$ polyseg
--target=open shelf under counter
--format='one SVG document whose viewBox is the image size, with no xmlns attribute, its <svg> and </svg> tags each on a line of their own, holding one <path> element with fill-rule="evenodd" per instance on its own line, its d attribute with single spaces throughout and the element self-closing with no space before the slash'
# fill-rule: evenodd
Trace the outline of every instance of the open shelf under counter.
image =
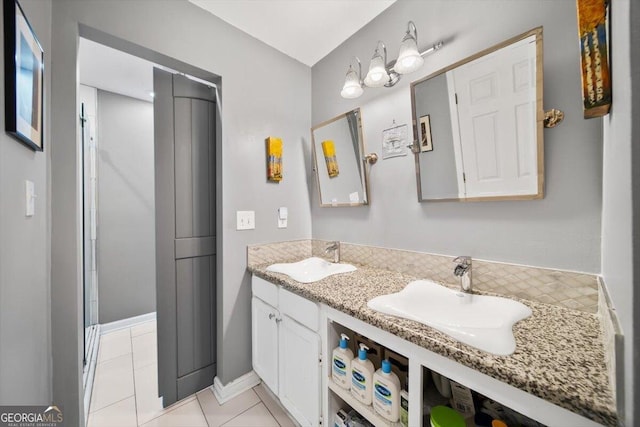
<svg viewBox="0 0 640 427">
<path fill-rule="evenodd" d="M 351 392 L 339 386 L 329 377 L 327 381 L 329 389 L 353 409 L 370 422 L 376 427 L 401 427 L 400 422 L 391 422 L 377 414 L 372 405 L 365 405 L 352 396 Z"/>
<path fill-rule="evenodd" d="M 598 423 L 542 399 L 447 357 L 410 342 L 396 335 L 326 305 L 323 311 L 327 324 L 325 339 L 327 353 L 326 360 L 330 360 L 329 343 L 338 342 L 340 328 L 345 328 L 371 339 L 381 345 L 407 357 L 409 364 L 408 386 L 409 398 L 409 425 L 418 426 L 423 424 L 422 402 L 423 377 L 422 368 L 428 368 L 482 395 L 492 399 L 504 406 L 544 425 L 568 427 L 595 427 L 603 425 Z M 327 387 L 339 396 L 347 395 L 351 400 L 343 399 L 348 404 L 355 400 L 348 391 L 341 388 L 329 380 Z M 328 368 L 324 375 L 331 374 Z M 336 389 L 343 390 L 341 394 Z M 361 412 L 354 406 L 355 411 Z M 393 425 L 388 423 L 379 425 Z"/>
</svg>

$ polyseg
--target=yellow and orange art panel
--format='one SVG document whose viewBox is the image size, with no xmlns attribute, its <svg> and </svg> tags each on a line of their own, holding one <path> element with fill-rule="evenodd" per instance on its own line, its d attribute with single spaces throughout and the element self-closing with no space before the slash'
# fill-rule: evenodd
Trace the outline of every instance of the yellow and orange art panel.
<svg viewBox="0 0 640 427">
<path fill-rule="evenodd" d="M 265 139 L 266 145 L 267 171 L 267 180 L 275 182 L 280 182 L 283 177 L 282 165 L 283 143 L 281 138 L 273 137 L 268 137 Z"/>
<path fill-rule="evenodd" d="M 603 0 L 577 0 L 578 25 L 581 53 L 581 70 L 583 97 L 584 113 L 585 118 L 599 117 L 608 114 L 612 100 L 611 80 L 608 59 L 607 28 L 606 12 L 607 2 Z"/>
</svg>

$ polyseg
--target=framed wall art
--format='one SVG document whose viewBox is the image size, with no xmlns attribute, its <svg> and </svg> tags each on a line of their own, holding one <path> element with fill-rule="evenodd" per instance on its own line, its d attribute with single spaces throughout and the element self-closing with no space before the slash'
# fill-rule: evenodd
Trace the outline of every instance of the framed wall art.
<svg viewBox="0 0 640 427">
<path fill-rule="evenodd" d="M 4 21 L 5 59 L 5 124 L 6 132 L 10 134 L 32 149 L 38 151 L 43 151 L 43 93 L 44 71 L 44 52 L 35 34 L 18 2 L 14 0 L 3 0 Z"/>
<path fill-rule="evenodd" d="M 427 115 L 420 117 L 420 134 L 421 138 L 420 143 L 420 152 L 426 152 L 433 151 L 433 147 L 431 131 L 430 120 L 430 115 Z"/>
</svg>

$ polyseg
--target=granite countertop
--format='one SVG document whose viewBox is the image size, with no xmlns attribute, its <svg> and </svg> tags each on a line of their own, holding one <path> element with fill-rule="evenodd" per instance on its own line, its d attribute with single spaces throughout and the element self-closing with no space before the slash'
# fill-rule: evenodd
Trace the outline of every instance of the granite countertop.
<svg viewBox="0 0 640 427">
<path fill-rule="evenodd" d="M 530 307 L 533 313 L 531 317 L 517 323 L 513 329 L 516 342 L 516 350 L 511 356 L 496 356 L 463 344 L 436 330 L 420 323 L 378 313 L 367 307 L 367 301 L 377 296 L 399 291 L 410 282 L 421 278 L 401 273 L 362 266 L 355 272 L 331 276 L 318 282 L 307 284 L 300 283 L 283 274 L 268 272 L 265 264 L 248 268 L 257 276 L 279 285 L 308 299 L 321 303 L 387 331 L 415 344 L 439 354 L 545 400 L 607 426 L 615 426 L 617 421 L 615 403 L 609 386 L 599 320 L 596 315 L 551 305 L 514 298 Z"/>
</svg>

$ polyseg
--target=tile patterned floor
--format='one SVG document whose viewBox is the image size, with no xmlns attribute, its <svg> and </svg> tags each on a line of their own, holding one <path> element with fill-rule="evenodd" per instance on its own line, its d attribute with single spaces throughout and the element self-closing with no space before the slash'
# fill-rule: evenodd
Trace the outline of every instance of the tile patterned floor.
<svg viewBox="0 0 640 427">
<path fill-rule="evenodd" d="M 151 321 L 129 328 L 111 332 L 101 337 L 92 397 L 87 427 L 201 427 L 249 427 L 253 426 L 268 427 L 294 427 L 292 421 L 261 385 L 247 391 L 221 406 L 209 388 L 203 390 L 182 400 L 167 408 L 162 408 L 161 399 L 157 397 L 157 362 L 156 321 Z"/>
</svg>

